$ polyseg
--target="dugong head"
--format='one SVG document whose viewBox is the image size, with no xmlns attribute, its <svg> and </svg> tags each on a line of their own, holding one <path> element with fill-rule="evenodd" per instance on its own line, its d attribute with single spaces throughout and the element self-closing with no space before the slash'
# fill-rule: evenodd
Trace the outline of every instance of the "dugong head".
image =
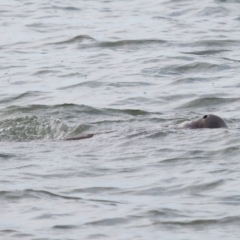
<svg viewBox="0 0 240 240">
<path fill-rule="evenodd" d="M 182 127 L 185 128 L 195 129 L 198 128 L 228 128 L 226 124 L 223 119 L 217 116 L 212 114 L 207 114 L 209 115 L 205 115 L 201 118 L 195 121 L 189 122 L 191 123 L 187 123 Z"/>
</svg>

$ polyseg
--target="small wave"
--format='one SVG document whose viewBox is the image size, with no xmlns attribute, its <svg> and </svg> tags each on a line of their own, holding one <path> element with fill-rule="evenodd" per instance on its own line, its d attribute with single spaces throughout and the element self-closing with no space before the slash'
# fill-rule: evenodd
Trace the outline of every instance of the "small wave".
<svg viewBox="0 0 240 240">
<path fill-rule="evenodd" d="M 117 130 L 111 128 L 109 123 L 115 124 L 117 122 L 123 122 L 127 120 L 129 121 L 129 117 L 146 116 L 152 113 L 138 109 L 126 109 L 104 108 L 96 108 L 84 105 L 66 104 L 49 106 L 43 105 L 30 105 L 25 107 L 17 106 L 11 106 L 1 110 L 0 118 L 1 116 L 0 125 L 0 141 L 29 141 L 47 139 L 51 140 L 60 139 L 77 136 L 86 133 L 90 133 L 89 130 L 99 125 L 104 125 L 107 129 L 101 128 L 102 132 L 107 132 L 111 130 Z"/>
<path fill-rule="evenodd" d="M 79 87 L 79 88 L 85 86 L 83 87 L 98 88 L 105 85 L 107 84 L 102 82 L 96 81 L 86 81 L 81 83 L 80 83 L 69 86 L 58 88 L 60 90 L 72 89 L 73 88 L 75 89 Z"/>
<path fill-rule="evenodd" d="M 175 225 L 193 227 L 204 226 L 208 227 L 212 225 L 216 225 L 223 224 L 223 225 L 230 224 L 238 225 L 239 223 L 240 217 L 238 216 L 233 216 L 231 217 L 218 218 L 206 219 L 196 219 L 188 221 L 187 220 L 185 221 L 158 221 L 153 224 L 156 225 L 161 224 L 166 225 Z"/>
<path fill-rule="evenodd" d="M 95 39 L 87 35 L 79 35 L 77 36 L 76 36 L 72 38 L 71 38 L 68 40 L 57 42 L 53 43 L 49 43 L 49 44 L 54 45 L 71 44 L 78 43 L 87 42 L 85 41 L 89 42 L 90 40 L 90 42 L 94 41 L 95 43 Z"/>
<path fill-rule="evenodd" d="M 70 191 L 64 193 L 69 194 L 84 193 L 95 193 L 100 194 L 98 193 L 114 192 L 119 191 L 119 188 L 111 187 L 93 187 L 89 188 L 75 189 L 74 189 Z"/>
<path fill-rule="evenodd" d="M 125 48 L 133 46 L 141 45 L 145 45 L 160 44 L 166 43 L 166 41 L 162 40 L 148 39 L 144 39 L 146 40 L 124 40 L 114 41 L 110 42 L 110 41 L 107 42 L 103 42 L 98 45 L 101 47 L 113 48 L 120 47 Z"/>
<path fill-rule="evenodd" d="M 99 88 L 105 86 L 109 86 L 118 88 L 123 87 L 128 87 L 151 86 L 154 84 L 143 82 L 121 82 L 113 83 L 98 81 L 86 81 L 76 84 L 70 85 L 63 87 L 57 88 L 60 90 L 72 89 L 72 88 L 76 89 L 77 88 L 84 87 L 95 88 Z M 71 76 L 78 76 L 85 77 L 84 75 L 76 74 L 71 74 Z M 69 77 L 69 75 L 65 75 L 63 76 L 59 76 L 62 77 Z"/>
<path fill-rule="evenodd" d="M 81 48 L 87 48 L 98 47 L 103 48 L 124 49 L 128 49 L 133 50 L 136 48 L 140 48 L 138 47 L 142 46 L 161 45 L 167 42 L 165 40 L 151 39 L 130 40 L 107 41 L 101 41 L 103 42 L 98 41 L 91 37 L 87 35 L 79 35 L 68 40 L 56 42 L 48 43 L 45 44 L 48 45 L 64 45 L 75 44 L 79 44 L 78 47 Z"/>
<path fill-rule="evenodd" d="M 209 78 L 193 77 L 186 77 L 188 78 L 183 78 L 173 81 L 175 82 L 170 83 L 170 85 L 186 84 L 191 84 L 197 82 L 205 82 L 205 81 L 209 82 Z"/>
<path fill-rule="evenodd" d="M 73 11 L 79 11 L 82 9 L 75 7 L 66 7 L 61 9 L 64 9 L 62 10 Z"/>
<path fill-rule="evenodd" d="M 49 5 L 46 7 L 42 7 L 42 9 L 49 10 L 61 10 L 66 11 L 64 10 L 69 11 L 81 11 L 81 9 L 76 7 L 70 6 L 66 7 L 62 7 L 55 5 L 50 5 L 49 7 Z"/>
<path fill-rule="evenodd" d="M 78 72 L 74 73 L 72 73 L 60 75 L 57 77 L 64 78 L 79 77 L 85 77 L 87 76 Z M 57 88 L 60 89 L 67 89 L 67 87 L 65 88 Z"/>
<path fill-rule="evenodd" d="M 0 191 L 0 199 L 12 200 L 16 200 L 26 198 L 44 199 L 48 198 L 52 199 L 61 198 L 59 199 L 77 200 L 82 200 L 82 198 L 78 197 L 73 197 L 65 196 L 57 194 L 52 193 L 47 191 L 40 190 L 26 189 L 27 190 L 15 191 Z"/>
<path fill-rule="evenodd" d="M 32 74 L 34 76 L 44 76 L 49 75 L 47 76 L 55 75 L 55 74 L 60 72 L 61 71 L 49 70 L 40 70 Z"/>
<path fill-rule="evenodd" d="M 227 98 L 209 97 L 205 97 L 207 98 L 196 99 L 182 105 L 180 108 L 194 108 L 199 107 L 214 106 L 226 104 L 230 104 L 234 102 L 238 102 L 240 99 L 238 98 Z"/>
<path fill-rule="evenodd" d="M 229 10 L 223 7 L 207 7 L 205 8 L 198 13 L 197 15 L 202 16 L 212 17 L 210 16 L 218 17 L 224 17 L 229 16 L 227 15 L 231 12 Z"/>
<path fill-rule="evenodd" d="M 0 159 L 4 160 L 16 157 L 16 155 L 10 154 L 0 153 Z"/>
<path fill-rule="evenodd" d="M 191 45 L 195 46 L 208 47 L 227 47 L 238 46 L 240 45 L 240 41 L 232 40 L 225 40 L 213 39 L 211 40 L 203 40 L 197 41 L 192 43 Z"/>
<path fill-rule="evenodd" d="M 51 228 L 58 229 L 67 230 L 71 229 L 75 229 L 79 227 L 80 226 L 74 225 L 56 225 Z"/>
<path fill-rule="evenodd" d="M 224 50 L 206 50 L 200 51 L 186 52 L 181 52 L 184 54 L 200 55 L 212 55 L 224 52 L 230 51 L 231 50 L 226 50 L 222 49 Z"/>
<path fill-rule="evenodd" d="M 230 68 L 228 65 L 224 64 L 214 64 L 203 62 L 194 62 L 196 63 L 192 63 L 180 66 L 174 67 L 173 68 L 168 70 L 173 71 L 179 73 L 184 73 L 184 74 L 188 73 L 192 73 L 209 72 L 215 72 L 223 70 L 230 69 Z"/>
<path fill-rule="evenodd" d="M 143 214 L 144 216 L 152 218 L 160 218 L 158 217 L 163 218 L 161 217 L 166 218 L 172 218 L 187 217 L 187 215 L 183 212 L 175 209 L 167 208 L 162 208 L 159 210 L 151 210 L 144 213 Z"/>
<path fill-rule="evenodd" d="M 104 218 L 106 219 L 97 220 L 99 221 L 94 221 L 86 223 L 85 224 L 85 225 L 102 226 L 113 226 L 125 224 L 129 223 L 132 220 L 128 218 Z"/>
<path fill-rule="evenodd" d="M 119 88 L 122 87 L 135 87 L 146 86 L 150 86 L 154 85 L 154 84 L 146 82 L 117 82 L 113 83 L 109 83 L 108 86 L 111 86 Z"/>
<path fill-rule="evenodd" d="M 41 96 L 44 94 L 45 94 L 45 92 L 33 91 L 27 91 L 27 92 L 11 97 L 3 98 L 0 102 L 0 104 L 6 103 L 10 104 L 9 103 L 18 101 L 24 99 L 28 98 L 32 98 L 36 97 Z"/>
<path fill-rule="evenodd" d="M 0 122 L 0 141 L 25 141 L 45 139 L 55 139 L 60 138 L 66 135 L 69 130 L 68 126 L 59 120 L 57 119 L 32 116 L 32 117 L 27 116 L 25 117 L 15 118 L 11 119 L 7 119 Z"/>
</svg>

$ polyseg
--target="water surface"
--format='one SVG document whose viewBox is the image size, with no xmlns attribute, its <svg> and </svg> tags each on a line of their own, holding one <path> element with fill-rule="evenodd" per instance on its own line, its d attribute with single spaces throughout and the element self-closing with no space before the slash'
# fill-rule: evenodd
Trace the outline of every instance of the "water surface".
<svg viewBox="0 0 240 240">
<path fill-rule="evenodd" d="M 38 2 L 10 0 L 1 4 L 0 15 L 0 64 L 0 142 L 0 154 L 1 168 L 0 187 L 1 214 L 0 239 L 48 240 L 67 239 L 162 239 L 168 240 L 239 239 L 240 184 L 239 103 L 239 69 L 240 65 L 239 0 L 205 1 L 119 1 L 44 1 Z M 230 129 L 183 130 L 177 127 L 184 122 L 198 118 L 209 113 L 220 115 L 227 123 Z M 77 141 L 64 141 L 63 139 L 97 132 L 93 138 Z"/>
</svg>

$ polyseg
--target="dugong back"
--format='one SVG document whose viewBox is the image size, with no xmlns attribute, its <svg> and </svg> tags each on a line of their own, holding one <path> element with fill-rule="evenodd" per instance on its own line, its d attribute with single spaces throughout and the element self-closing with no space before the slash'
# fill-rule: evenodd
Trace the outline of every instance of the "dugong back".
<svg viewBox="0 0 240 240">
<path fill-rule="evenodd" d="M 228 128 L 227 124 L 225 123 L 223 119 L 217 116 L 212 114 L 207 114 L 209 115 L 205 115 L 201 118 L 195 121 L 189 122 L 191 123 L 187 123 L 182 127 L 191 129 L 204 128 Z"/>
</svg>

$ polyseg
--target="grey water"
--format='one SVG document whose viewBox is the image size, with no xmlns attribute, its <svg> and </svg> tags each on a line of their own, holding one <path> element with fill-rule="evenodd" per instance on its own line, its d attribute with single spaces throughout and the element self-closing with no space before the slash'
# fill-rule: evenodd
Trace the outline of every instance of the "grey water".
<svg viewBox="0 0 240 240">
<path fill-rule="evenodd" d="M 240 80 L 240 0 L 214 0 L 210 1 L 168 0 L 153 1 L 121 0 L 108 1 L 102 0 L 76 1 L 56 0 L 50 1 L 10 0 L 1 2 L 0 7 L 0 173 L 0 239 L 50 240 L 105 239 L 162 239 L 166 240 L 239 239 L 240 207 Z M 179 128 L 183 122 L 197 119 L 208 113 L 219 115 L 228 123 L 229 129 L 188 130 Z M 75 141 L 66 141 L 62 139 L 95 133 L 92 138 Z"/>
</svg>

